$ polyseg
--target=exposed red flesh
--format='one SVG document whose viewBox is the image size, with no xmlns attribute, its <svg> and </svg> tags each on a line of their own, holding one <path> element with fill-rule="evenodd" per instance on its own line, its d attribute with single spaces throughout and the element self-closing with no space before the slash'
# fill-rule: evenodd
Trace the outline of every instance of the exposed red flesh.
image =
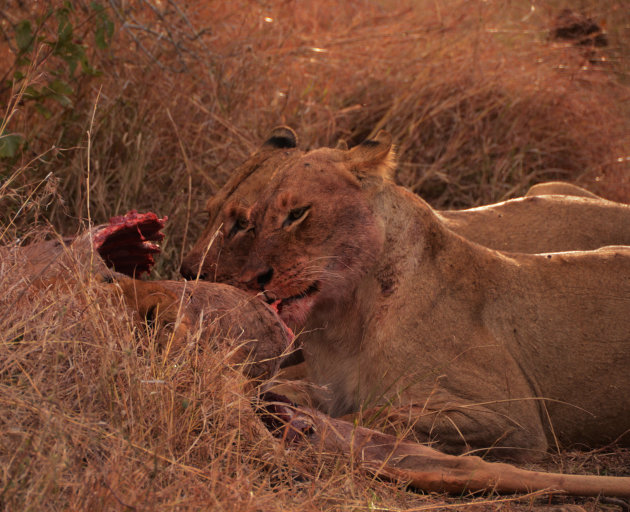
<svg viewBox="0 0 630 512">
<path fill-rule="evenodd" d="M 272 392 L 265 392 L 262 397 L 265 401 L 260 408 L 262 422 L 276 435 L 283 438 L 287 442 L 291 443 L 299 441 L 313 434 L 313 424 L 307 416 L 300 413 L 300 409 L 286 397 Z"/>
<path fill-rule="evenodd" d="M 295 339 L 295 335 L 291 328 L 287 325 L 281 317 L 280 314 L 281 300 L 277 300 L 270 304 L 267 304 L 276 314 L 287 334 L 290 340 L 291 345 Z"/>
<path fill-rule="evenodd" d="M 169 217 L 159 218 L 154 212 L 139 213 L 134 209 L 124 215 L 111 218 L 108 225 L 101 228 L 94 234 L 93 243 L 95 248 L 108 266 L 121 273 L 131 276 L 138 276 L 145 272 L 149 274 L 155 262 L 154 255 L 160 252 L 159 246 L 155 242 L 163 241 L 164 235 L 161 231 Z"/>
<path fill-rule="evenodd" d="M 313 305 L 315 300 L 314 298 L 319 290 L 319 282 L 314 282 L 303 292 L 289 297 L 274 301 L 271 305 L 278 315 L 286 325 L 302 326 L 306 321 L 307 316 Z"/>
<path fill-rule="evenodd" d="M 280 307 L 281 301 L 282 300 L 278 299 L 268 305 L 277 313 L 275 314 L 279 314 L 280 312 Z"/>
</svg>

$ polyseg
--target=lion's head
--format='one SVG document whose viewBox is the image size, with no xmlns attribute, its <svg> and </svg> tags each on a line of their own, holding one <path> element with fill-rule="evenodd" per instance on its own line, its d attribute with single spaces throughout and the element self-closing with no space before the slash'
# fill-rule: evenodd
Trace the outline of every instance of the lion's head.
<svg viewBox="0 0 630 512">
<path fill-rule="evenodd" d="M 313 150 L 306 155 L 297 148 L 297 137 L 289 127 L 278 127 L 271 132 L 268 139 L 255 154 L 233 172 L 233 176 L 220 191 L 206 203 L 210 218 L 204 231 L 182 262 L 181 273 L 187 278 L 238 284 L 237 276 L 246 264 L 254 242 L 255 228 L 251 218 L 254 203 L 258 202 L 267 184 L 283 167 L 287 167 L 287 173 L 298 173 L 291 179 L 297 183 L 295 189 L 304 195 L 310 195 L 311 190 L 323 190 L 316 175 L 308 175 L 314 186 L 298 177 L 304 171 L 313 170 L 312 162 L 322 162 L 327 158 L 346 169 L 352 175 L 354 171 L 370 165 L 370 156 L 365 152 L 369 147 L 374 155 L 378 145 L 384 160 L 375 166 L 384 169 L 392 166 L 391 144 L 371 140 L 349 151 L 343 142 L 334 149 Z M 570 184 L 553 182 L 535 186 L 527 195 L 545 196 L 522 198 L 470 209 L 437 212 L 448 228 L 472 241 L 494 249 L 529 253 L 592 249 L 605 245 L 630 243 L 627 220 L 630 216 L 630 207 L 601 199 L 596 196 L 577 199 L 573 196 L 593 196 L 590 192 Z M 359 170 L 354 177 L 355 181 L 365 184 L 365 172 Z"/>
<path fill-rule="evenodd" d="M 352 297 L 344 295 L 344 291 L 352 291 L 380 254 L 384 241 L 383 231 L 372 211 L 366 194 L 361 191 L 372 183 L 388 179 L 393 166 L 393 153 L 390 136 L 383 134 L 380 139 L 367 141 L 351 150 L 324 148 L 312 151 L 286 164 L 269 183 L 260 200 L 249 213 L 251 225 L 256 232 L 247 262 L 240 274 L 238 285 L 256 292 L 264 292 L 268 300 L 275 302 L 284 321 L 293 326 L 303 326 L 309 313 L 315 309 L 339 308 L 341 303 L 352 301 Z"/>
<path fill-rule="evenodd" d="M 259 150 L 233 172 L 232 176 L 216 195 L 209 199 L 206 205 L 209 219 L 205 229 L 193 247 L 183 259 L 180 269 L 181 274 L 188 279 L 194 279 L 198 276 L 202 280 L 229 282 L 234 268 L 240 268 L 246 261 L 253 236 L 248 217 L 250 208 L 255 201 L 259 192 L 282 165 L 303 154 L 297 147 L 297 136 L 289 127 L 281 126 L 273 129 Z"/>
</svg>

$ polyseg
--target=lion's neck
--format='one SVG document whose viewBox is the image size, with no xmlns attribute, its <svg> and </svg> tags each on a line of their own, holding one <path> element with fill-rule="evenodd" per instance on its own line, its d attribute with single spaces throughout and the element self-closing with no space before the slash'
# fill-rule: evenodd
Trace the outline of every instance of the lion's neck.
<svg viewBox="0 0 630 512">
<path fill-rule="evenodd" d="M 371 305 L 362 298 L 377 293 L 375 281 L 371 279 L 364 279 L 348 298 L 344 300 L 322 305 L 311 316 L 301 337 L 305 358 L 307 362 L 311 381 L 325 387 L 324 399 L 320 406 L 330 414 L 337 416 L 356 411 L 359 404 L 364 401 L 360 392 L 362 379 L 367 364 L 361 363 L 365 357 L 362 341 L 367 334 L 366 328 L 370 323 Z"/>
<path fill-rule="evenodd" d="M 308 324 L 309 334 L 303 338 L 313 380 L 318 383 L 329 387 L 333 398 L 326 408 L 332 414 L 338 415 L 355 411 L 367 403 L 377 401 L 395 388 L 405 364 L 416 359 L 414 342 L 428 338 L 435 327 L 427 321 L 425 334 L 416 328 L 422 313 L 457 307 L 451 304 L 453 290 L 476 293 L 474 283 L 466 277 L 471 267 L 478 269 L 486 267 L 483 255 L 479 256 L 469 243 L 448 230 L 425 202 L 401 188 L 392 185 L 384 187 L 371 198 L 372 210 L 382 231 L 383 245 L 373 265 L 342 302 L 321 306 Z"/>
</svg>

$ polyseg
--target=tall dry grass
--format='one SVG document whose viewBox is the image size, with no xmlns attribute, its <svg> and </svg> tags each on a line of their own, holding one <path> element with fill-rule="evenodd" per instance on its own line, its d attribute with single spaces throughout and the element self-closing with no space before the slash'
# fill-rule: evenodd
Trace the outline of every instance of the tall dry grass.
<svg viewBox="0 0 630 512">
<path fill-rule="evenodd" d="M 0 509 L 7 511 L 73 510 L 98 511 L 224 510 L 228 511 L 345 510 L 536 510 L 541 503 L 568 504 L 580 502 L 589 510 L 600 510 L 601 500 L 550 497 L 538 492 L 529 496 L 425 495 L 406 489 L 403 482 L 382 482 L 345 457 L 304 444 L 287 444 L 269 433 L 256 415 L 256 388 L 230 362 L 230 348 L 218 338 L 187 346 L 167 355 L 159 349 L 160 339 L 153 326 L 136 321 L 113 285 L 103 284 L 86 271 L 89 254 L 75 253 L 66 258 L 69 268 L 64 280 L 43 284 L 26 280 L 21 257 L 4 257 L 0 265 L 0 344 L 0 468 Z M 629 452 L 604 453 L 564 454 L 549 470 L 627 473 Z"/>
<path fill-rule="evenodd" d="M 383 128 L 392 132 L 399 146 L 398 180 L 440 207 L 466 207 L 519 194 L 534 182 L 555 178 L 577 181 L 613 199 L 629 200 L 628 91 L 630 15 L 621 0 L 571 2 L 571 6 L 606 22 L 610 45 L 593 55 L 571 45 L 549 42 L 548 29 L 564 1 L 546 3 L 437 1 L 263 2 L 103 2 L 117 27 L 111 45 L 103 51 L 94 47 L 89 2 L 77 0 L 72 18 L 89 60 L 101 75 L 75 74 L 70 106 L 48 101 L 48 119 L 21 93 L 27 85 L 38 87 L 66 69 L 60 59 L 36 47 L 25 79 L 1 85 L 6 133 L 19 133 L 27 143 L 13 159 L 0 160 L 0 244 L 7 246 L 42 236 L 34 228 L 50 224 L 52 231 L 71 235 L 86 225 L 89 198 L 90 219 L 97 224 L 129 209 L 152 210 L 170 218 L 156 277 L 174 276 L 182 253 L 205 224 L 201 206 L 274 125 L 285 123 L 295 127 L 305 148 L 331 144 L 341 137 L 355 143 Z M 27 289 L 19 266 L 0 261 L 0 401 L 3 411 L 0 432 L 0 504 L 4 510 L 381 510 L 462 508 L 475 501 L 474 510 L 532 510 L 534 500 L 485 503 L 485 498 L 424 496 L 406 491 L 403 485 L 377 481 L 345 459 L 309 448 L 287 449 L 263 430 L 251 406 L 252 385 L 226 364 L 226 356 L 213 343 L 167 359 L 156 349 L 156 334 L 134 323 L 116 293 L 93 281 L 78 261 L 67 288 Z M 12 1 L 1 6 L 0 76 L 12 77 L 15 53 L 14 28 L 23 19 L 33 19 L 58 3 Z M 559 469 L 621 472 L 624 463 L 600 455 L 559 457 Z M 54 38 L 57 27 L 54 17 L 40 28 L 43 38 Z M 584 506 L 593 510 L 600 506 L 593 499 Z"/>
<path fill-rule="evenodd" d="M 90 255 L 78 253 L 67 258 L 70 267 L 63 280 L 43 284 L 26 280 L 21 256 L 5 255 L 0 265 L 1 348 L 0 353 L 0 468 L 0 508 L 7 511 L 74 510 L 236 510 L 240 511 L 374 509 L 398 510 L 411 507 L 433 510 L 455 500 L 406 492 L 403 485 L 378 481 L 345 458 L 304 445 L 286 445 L 268 432 L 255 413 L 255 387 L 230 363 L 229 349 L 217 338 L 167 354 L 158 349 L 159 339 L 152 327 L 135 321 L 113 285 L 104 284 L 85 271 Z M 485 503 L 487 499 L 467 498 Z"/>
</svg>

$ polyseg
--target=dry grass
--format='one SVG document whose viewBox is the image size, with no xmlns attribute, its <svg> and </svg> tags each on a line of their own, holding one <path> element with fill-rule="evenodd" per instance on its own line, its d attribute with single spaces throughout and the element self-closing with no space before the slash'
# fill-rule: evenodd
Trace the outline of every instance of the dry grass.
<svg viewBox="0 0 630 512">
<path fill-rule="evenodd" d="M 8 132 L 21 134 L 29 145 L 15 158 L 0 161 L 0 245 L 31 237 L 34 226 L 50 223 L 63 234 L 73 234 L 86 221 L 88 182 L 90 217 L 98 223 L 132 208 L 170 216 L 157 277 L 172 277 L 182 253 L 203 226 L 202 204 L 275 125 L 286 122 L 297 130 L 305 148 L 334 143 L 340 136 L 355 144 L 382 127 L 392 132 L 399 145 L 398 179 L 440 207 L 467 207 L 519 194 L 534 182 L 554 178 L 577 181 L 613 199 L 630 201 L 629 134 L 630 14 L 621 0 L 571 2 L 606 24 L 611 45 L 594 55 L 566 44 L 550 44 L 547 31 L 556 13 L 568 3 L 557 0 L 535 10 L 520 2 L 419 1 L 406 3 L 382 1 L 322 2 L 188 2 L 124 2 L 126 11 L 109 11 L 117 29 L 111 47 L 101 52 L 91 46 L 88 2 L 76 1 L 77 37 L 87 44 L 88 59 L 103 75 L 76 75 L 71 109 L 52 102 L 47 120 L 19 92 L 26 83 L 38 85 L 65 68 L 57 58 L 41 52 L 25 81 L 0 89 Z M 207 346 L 166 360 L 155 348 L 155 335 L 134 325 L 115 294 L 108 293 L 78 267 L 68 290 L 24 291 L 19 270 L 0 261 L 0 401 L 4 411 L 0 433 L 0 504 L 4 510 L 321 510 L 434 510 L 463 507 L 475 510 L 529 510 L 535 500 L 485 503 L 484 498 L 424 496 L 405 491 L 402 485 L 376 481 L 343 459 L 304 448 L 286 450 L 262 429 L 250 405 L 251 385 L 226 365 L 222 351 Z M 1 8 L 0 29 L 11 39 L 13 24 L 43 12 L 48 2 L 14 2 Z M 580 464 L 597 459 L 587 470 L 618 473 L 629 455 L 621 453 L 621 463 L 605 456 L 589 455 L 558 462 L 564 470 L 581 470 Z M 0 43 L 2 62 L 13 62 L 12 43 Z M 58 27 L 51 21 L 41 32 L 51 38 Z M 90 135 L 90 174 L 87 180 L 87 131 Z M 591 511 L 605 506 L 591 499 L 584 506 Z"/>
<path fill-rule="evenodd" d="M 523 497 L 440 496 L 412 493 L 401 484 L 379 481 L 344 458 L 306 446 L 286 446 L 267 432 L 251 406 L 256 394 L 252 384 L 227 363 L 229 356 L 224 344 L 192 345 L 167 357 L 159 351 L 156 333 L 133 322 L 119 295 L 86 273 L 81 259 L 76 258 L 70 278 L 54 287 L 26 286 L 19 261 L 14 266 L 6 259 L 0 266 L 2 349 L 0 353 L 0 403 L 3 410 L 0 432 L 0 505 L 3 510 L 320 510 L 531 510 L 541 503 L 540 494 Z M 629 453 L 604 454 L 566 454 L 549 467 L 571 472 L 627 473 Z M 590 510 L 600 510 L 602 504 L 592 499 L 582 503 Z M 575 499 L 553 498 L 553 503 L 573 503 Z"/>
</svg>

